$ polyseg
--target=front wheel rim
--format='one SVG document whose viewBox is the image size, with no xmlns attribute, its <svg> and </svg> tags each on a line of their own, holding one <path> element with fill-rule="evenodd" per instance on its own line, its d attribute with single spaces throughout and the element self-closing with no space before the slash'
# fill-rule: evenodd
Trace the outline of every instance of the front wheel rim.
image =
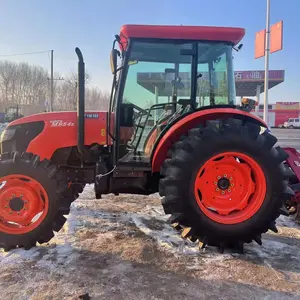
<svg viewBox="0 0 300 300">
<path fill-rule="evenodd" d="M 41 184 L 31 177 L 19 174 L 4 176 L 0 180 L 0 231 L 9 234 L 24 234 L 32 231 L 42 223 L 46 217 L 49 209 L 49 201 L 47 193 Z"/>
<path fill-rule="evenodd" d="M 213 221 L 224 224 L 236 224 L 247 220 L 257 213 L 264 201 L 266 193 L 266 181 L 264 173 L 261 167 L 253 158 L 246 154 L 237 152 L 225 152 L 214 156 L 206 161 L 197 173 L 194 186 L 194 193 L 198 206 L 203 213 Z"/>
</svg>

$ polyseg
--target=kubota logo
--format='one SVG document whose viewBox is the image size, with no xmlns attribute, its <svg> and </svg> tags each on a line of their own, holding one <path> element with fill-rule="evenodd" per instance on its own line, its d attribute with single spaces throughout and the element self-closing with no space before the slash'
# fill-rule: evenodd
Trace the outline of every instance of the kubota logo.
<svg viewBox="0 0 300 300">
<path fill-rule="evenodd" d="M 52 127 L 71 127 L 76 125 L 72 122 L 66 122 L 62 120 L 50 120 L 51 126 Z"/>
</svg>

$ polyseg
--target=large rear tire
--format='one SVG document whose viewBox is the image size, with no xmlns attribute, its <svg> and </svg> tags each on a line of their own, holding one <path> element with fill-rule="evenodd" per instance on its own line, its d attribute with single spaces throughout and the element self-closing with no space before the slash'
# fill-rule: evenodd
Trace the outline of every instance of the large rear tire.
<svg viewBox="0 0 300 300">
<path fill-rule="evenodd" d="M 19 154 L 16 152 L 11 154 L 7 153 L 1 155 L 0 164 L 0 179 L 1 183 L 0 196 L 0 246 L 7 251 L 13 248 L 20 247 L 28 249 L 36 245 L 37 242 L 41 244 L 47 242 L 52 239 L 54 235 L 54 231 L 58 232 L 63 226 L 66 220 L 64 216 L 69 213 L 69 205 L 67 201 L 62 201 L 63 195 L 68 188 L 68 184 L 66 178 L 63 173 L 58 170 L 56 166 L 52 164 L 47 160 L 40 161 L 39 157 L 28 153 Z"/>
<path fill-rule="evenodd" d="M 232 118 L 227 120 L 207 121 L 204 127 L 191 129 L 182 139 L 173 145 L 162 167 L 161 173 L 163 177 L 160 181 L 159 192 L 162 197 L 162 204 L 166 214 L 171 214 L 170 222 L 182 231 L 182 237 L 188 237 L 194 241 L 199 240 L 201 246 L 210 245 L 218 246 L 222 252 L 225 247 L 237 248 L 242 252 L 244 243 L 249 243 L 254 240 L 261 245 L 261 234 L 270 230 L 277 232 L 275 221 L 281 213 L 288 214 L 284 204 L 291 191 L 287 185 L 285 170 L 283 163 L 288 155 L 279 147 L 273 148 L 278 139 L 266 132 L 260 135 L 260 126 L 255 124 Z"/>
</svg>

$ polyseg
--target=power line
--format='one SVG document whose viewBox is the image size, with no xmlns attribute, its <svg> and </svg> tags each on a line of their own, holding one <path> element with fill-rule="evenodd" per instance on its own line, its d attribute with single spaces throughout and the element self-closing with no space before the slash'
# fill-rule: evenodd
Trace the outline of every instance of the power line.
<svg viewBox="0 0 300 300">
<path fill-rule="evenodd" d="M 4 57 L 17 56 L 29 55 L 38 54 L 44 53 L 48 53 L 52 50 L 49 50 L 45 51 L 32 52 L 22 53 L 11 54 L 5 55 L 0 55 L 0 57 Z"/>
</svg>

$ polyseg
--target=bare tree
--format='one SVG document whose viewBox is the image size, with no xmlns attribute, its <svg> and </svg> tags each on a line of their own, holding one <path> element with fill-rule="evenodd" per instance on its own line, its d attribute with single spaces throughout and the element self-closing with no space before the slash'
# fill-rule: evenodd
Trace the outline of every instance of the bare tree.
<svg viewBox="0 0 300 300">
<path fill-rule="evenodd" d="M 13 96 L 16 84 L 16 64 L 8 62 L 9 61 L 5 61 L 0 63 L 0 87 L 1 99 L 1 103 L 3 107 L 7 106 L 10 102 L 14 100 Z"/>
<path fill-rule="evenodd" d="M 31 66 L 26 63 L 21 63 L 17 64 L 9 61 L 0 62 L 0 99 L 2 107 L 6 107 L 18 105 L 22 106 L 40 107 L 46 99 L 47 93 L 47 71 L 40 67 L 36 66 Z"/>
<path fill-rule="evenodd" d="M 19 105 L 26 115 L 29 114 L 41 112 L 45 110 L 45 102 L 49 98 L 50 84 L 48 71 L 38 66 L 33 66 L 26 63 L 16 63 L 8 61 L 0 61 L 0 111 L 4 111 L 7 107 Z M 63 80 L 54 81 L 54 99 L 53 107 L 55 111 L 72 111 L 76 110 L 77 86 L 77 74 L 72 73 Z M 109 94 L 104 92 L 97 88 L 89 87 L 91 77 L 87 71 L 85 80 L 86 86 L 85 92 L 86 98 L 86 110 L 105 110 L 108 108 Z M 59 74 L 55 74 L 56 79 L 62 76 Z"/>
<path fill-rule="evenodd" d="M 73 70 L 68 77 L 67 76 L 66 80 L 73 84 L 77 83 L 78 78 L 77 77 L 77 72 L 76 74 Z M 90 82 L 92 77 L 91 76 L 89 72 L 87 71 L 85 71 L 85 85 L 87 85 L 88 86 Z"/>
<path fill-rule="evenodd" d="M 108 110 L 110 95 L 108 92 L 104 92 L 96 88 L 91 88 L 86 91 L 86 108 L 89 110 Z"/>
<path fill-rule="evenodd" d="M 54 109 L 57 110 L 76 110 L 77 98 L 77 74 L 73 72 L 65 78 L 56 85 L 54 89 L 55 98 Z M 88 93 L 88 91 L 87 87 L 89 83 L 91 78 L 90 74 L 86 71 L 85 76 L 86 93 Z M 58 74 L 57 77 L 61 77 Z"/>
</svg>

